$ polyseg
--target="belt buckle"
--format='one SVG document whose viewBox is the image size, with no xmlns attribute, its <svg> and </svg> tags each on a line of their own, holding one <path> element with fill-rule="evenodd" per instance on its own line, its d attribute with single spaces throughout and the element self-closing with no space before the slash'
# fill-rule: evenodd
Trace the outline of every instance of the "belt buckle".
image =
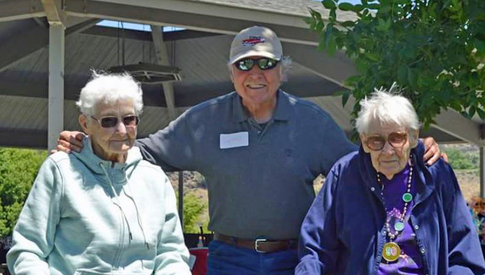
<svg viewBox="0 0 485 275">
<path fill-rule="evenodd" d="M 254 248 L 256 252 L 261 253 L 266 253 L 266 251 L 262 251 L 258 249 L 258 246 L 260 242 L 267 242 L 267 239 L 256 239 L 255 242 Z"/>
</svg>

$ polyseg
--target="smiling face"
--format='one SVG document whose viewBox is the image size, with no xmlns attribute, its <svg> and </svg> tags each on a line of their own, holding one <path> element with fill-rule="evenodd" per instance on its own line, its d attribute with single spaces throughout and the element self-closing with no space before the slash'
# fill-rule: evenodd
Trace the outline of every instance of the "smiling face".
<svg viewBox="0 0 485 275">
<path fill-rule="evenodd" d="M 409 159 L 409 156 L 411 149 L 417 146 L 418 131 L 410 131 L 405 128 L 397 125 L 379 125 L 379 123 L 373 123 L 369 129 L 368 134 L 361 134 L 360 137 L 364 151 L 370 154 L 371 158 L 372 164 L 376 171 L 381 173 L 386 176 L 386 178 L 391 179 L 396 174 L 402 171 L 405 167 Z M 383 137 L 386 141 L 383 148 L 377 151 L 370 149 L 365 142 L 371 137 L 375 137 L 376 136 Z M 407 133 L 407 138 L 402 145 L 393 147 L 387 140 L 387 139 L 391 133 Z"/>
<path fill-rule="evenodd" d="M 281 64 L 278 65 L 272 69 L 262 70 L 256 65 L 249 71 L 242 71 L 238 69 L 233 65 L 231 71 L 231 78 L 234 84 L 235 89 L 239 96 L 241 96 L 243 105 L 251 111 L 252 110 L 262 108 L 274 108 L 276 105 L 277 97 L 277 93 L 282 81 Z M 258 56 L 253 56 L 255 60 L 261 58 Z"/>
<path fill-rule="evenodd" d="M 102 159 L 109 160 L 116 162 L 124 162 L 128 150 L 133 147 L 137 132 L 137 126 L 127 126 L 122 122 L 122 118 L 136 114 L 133 101 L 131 100 L 121 100 L 114 104 L 98 103 L 95 108 L 96 112 L 93 116 L 95 119 L 87 117 L 83 114 L 80 114 L 79 121 L 85 133 L 89 135 L 91 139 L 94 153 Z M 103 128 L 100 123 L 100 122 L 103 117 L 117 117 L 118 122 L 114 127 L 108 128 Z"/>
</svg>

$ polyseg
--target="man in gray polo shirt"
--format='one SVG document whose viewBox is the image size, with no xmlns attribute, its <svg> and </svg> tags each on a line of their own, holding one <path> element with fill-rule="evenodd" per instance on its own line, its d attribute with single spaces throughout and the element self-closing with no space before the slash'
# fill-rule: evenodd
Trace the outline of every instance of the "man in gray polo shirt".
<svg viewBox="0 0 485 275">
<path fill-rule="evenodd" d="M 256 26 L 243 30 L 236 36 L 231 45 L 229 65 L 231 77 L 236 91 L 220 97 L 209 100 L 191 108 L 165 128 L 137 142 L 145 159 L 162 167 L 165 171 L 194 170 L 204 175 L 208 186 L 210 223 L 208 228 L 215 232 L 215 241 L 210 244 L 209 275 L 230 274 L 293 274 L 297 262 L 296 245 L 301 223 L 314 198 L 313 180 L 320 174 L 326 174 L 339 158 L 358 148 L 345 137 L 344 133 L 327 113 L 314 104 L 290 95 L 279 89 L 291 61 L 283 55 L 282 46 L 276 34 L 267 28 Z M 63 132 L 61 138 L 68 140 L 73 133 Z M 439 157 L 439 150 L 435 144 L 430 151 L 436 151 L 435 159 Z M 63 147 L 70 147 L 62 141 Z"/>
</svg>

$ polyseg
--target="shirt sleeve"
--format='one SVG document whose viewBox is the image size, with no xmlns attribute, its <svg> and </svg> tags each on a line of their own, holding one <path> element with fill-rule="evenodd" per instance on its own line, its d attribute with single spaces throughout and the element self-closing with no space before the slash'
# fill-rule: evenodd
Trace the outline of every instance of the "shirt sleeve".
<svg viewBox="0 0 485 275">
<path fill-rule="evenodd" d="M 138 139 L 135 145 L 140 148 L 143 158 L 153 164 L 160 166 L 165 172 L 169 172 L 185 170 L 194 170 L 193 163 L 193 157 L 195 156 L 194 149 L 193 133 L 189 125 L 189 120 L 187 112 L 186 112 L 174 121 L 173 121 L 165 128 L 142 139 Z"/>
<path fill-rule="evenodd" d="M 358 146 L 351 142 L 347 137 L 342 129 L 338 125 L 330 116 L 331 115 L 326 114 L 327 116 L 322 127 L 322 138 L 320 143 L 322 150 L 321 155 L 326 157 L 322 157 L 322 166 L 321 168 L 322 174 L 326 175 L 337 161 L 344 156 L 350 153 L 358 150 Z"/>
<path fill-rule="evenodd" d="M 440 170 L 439 174 L 441 178 L 441 182 L 446 182 L 447 184 L 441 186 L 443 197 L 443 204 L 447 221 L 448 229 L 448 248 L 449 270 L 448 275 L 485 274 L 485 264 L 477 233 L 467 206 L 461 192 L 455 175 L 450 165 L 446 164 L 441 160 L 434 166 Z"/>
<path fill-rule="evenodd" d="M 13 232 L 13 245 L 7 255 L 7 261 L 9 269 L 13 275 L 50 275 L 47 259 L 53 248 L 56 227 L 60 220 L 60 209 L 61 189 L 62 179 L 57 166 L 50 157 L 42 165 L 21 213 L 16 226 Z"/>
<path fill-rule="evenodd" d="M 336 186 L 338 179 L 333 169 L 327 177 L 324 186 L 316 198 L 302 224 L 299 242 L 299 263 L 295 271 L 295 275 L 333 274 L 335 271 L 340 245 L 337 236 L 335 206 L 334 199 Z"/>
<path fill-rule="evenodd" d="M 157 249 L 158 253 L 155 260 L 155 270 L 154 274 L 159 275 L 190 275 L 191 273 L 188 265 L 189 253 L 187 248 L 185 245 L 181 226 L 176 206 L 176 198 L 172 187 L 166 178 L 165 187 L 166 185 L 165 198 L 165 202 L 166 214 L 164 226 L 159 240 Z"/>
</svg>

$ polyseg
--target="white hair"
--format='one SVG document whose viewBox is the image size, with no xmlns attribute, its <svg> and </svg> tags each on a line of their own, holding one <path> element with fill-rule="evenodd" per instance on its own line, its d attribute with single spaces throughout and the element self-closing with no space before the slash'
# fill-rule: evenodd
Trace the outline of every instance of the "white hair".
<svg viewBox="0 0 485 275">
<path fill-rule="evenodd" d="M 97 104 L 101 103 L 108 104 L 114 104 L 118 101 L 123 100 L 133 100 L 136 114 L 141 114 L 143 107 L 142 91 L 140 83 L 134 80 L 132 76 L 127 73 L 119 74 L 100 73 L 93 71 L 91 78 L 81 91 L 79 99 L 76 103 L 82 113 L 88 116 L 95 115 L 96 110 L 95 109 Z"/>
<path fill-rule="evenodd" d="M 279 62 L 280 62 L 281 70 L 281 82 L 286 82 L 288 79 L 288 72 L 291 70 L 292 66 L 292 59 L 288 56 L 283 56 Z M 228 68 L 230 73 L 232 73 L 232 69 L 234 68 L 231 63 L 227 63 Z"/>
<path fill-rule="evenodd" d="M 378 90 L 376 89 L 369 99 L 365 98 L 360 102 L 361 108 L 356 121 L 356 129 L 359 134 L 368 134 L 372 124 L 377 123 L 380 125 L 397 125 L 408 129 L 417 131 L 420 127 L 419 119 L 415 110 L 410 101 L 406 98 L 391 91 L 398 88 L 394 83 L 389 92 L 382 88 Z"/>
</svg>

